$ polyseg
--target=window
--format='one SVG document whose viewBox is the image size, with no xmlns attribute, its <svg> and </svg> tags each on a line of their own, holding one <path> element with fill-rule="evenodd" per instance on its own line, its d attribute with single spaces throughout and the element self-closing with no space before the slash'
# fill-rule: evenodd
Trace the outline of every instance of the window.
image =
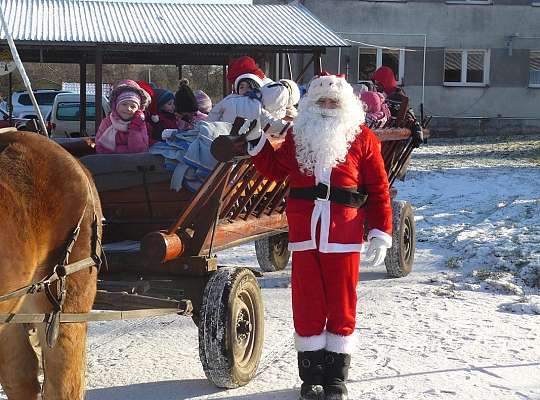
<svg viewBox="0 0 540 400">
<path fill-rule="evenodd" d="M 80 103 L 76 102 L 72 103 L 69 103 L 59 103 L 57 109 L 56 116 L 58 120 L 69 121 L 78 121 L 80 116 Z M 86 112 L 86 121 L 95 121 L 95 103 L 87 103 Z"/>
<path fill-rule="evenodd" d="M 444 61 L 444 85 L 449 86 L 484 86 L 488 84 L 489 80 L 489 51 L 483 50 L 445 50 Z"/>
<path fill-rule="evenodd" d="M 404 58 L 405 50 L 402 49 L 398 50 L 394 50 L 377 48 L 358 48 L 358 81 L 370 81 L 373 73 L 376 69 L 382 66 L 388 66 L 393 70 L 397 80 L 401 84 L 404 73 Z"/>
<path fill-rule="evenodd" d="M 533 87 L 540 88 L 540 51 L 529 51 L 529 87 Z"/>
<path fill-rule="evenodd" d="M 473 5 L 493 4 L 493 1 L 491 0 L 447 0 L 446 3 L 449 4 L 475 4 Z"/>
<path fill-rule="evenodd" d="M 60 92 L 46 92 L 44 93 L 34 93 L 36 100 L 39 105 L 52 105 L 56 96 Z M 25 94 L 21 94 L 18 100 L 19 103 L 26 106 L 31 106 L 32 104 L 30 97 L 26 92 Z"/>
</svg>

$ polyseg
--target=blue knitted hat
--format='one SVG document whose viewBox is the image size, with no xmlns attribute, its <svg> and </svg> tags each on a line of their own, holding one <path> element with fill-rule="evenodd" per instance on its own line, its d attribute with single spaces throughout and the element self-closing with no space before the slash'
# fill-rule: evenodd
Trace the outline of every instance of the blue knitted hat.
<svg viewBox="0 0 540 400">
<path fill-rule="evenodd" d="M 165 89 L 156 89 L 154 90 L 157 103 L 157 107 L 158 111 L 162 108 L 161 107 L 171 100 L 174 100 L 175 98 L 174 94 L 170 91 Z"/>
</svg>

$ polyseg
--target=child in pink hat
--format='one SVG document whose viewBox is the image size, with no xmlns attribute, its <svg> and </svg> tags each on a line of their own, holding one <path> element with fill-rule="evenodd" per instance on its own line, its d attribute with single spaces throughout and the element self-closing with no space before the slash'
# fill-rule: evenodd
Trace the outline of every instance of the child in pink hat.
<svg viewBox="0 0 540 400">
<path fill-rule="evenodd" d="M 379 129 L 384 127 L 387 123 L 390 116 L 390 112 L 388 106 L 386 105 L 384 96 L 382 93 L 370 91 L 365 91 L 361 93 L 360 98 L 366 107 L 366 124 L 369 128 L 374 129 Z"/>
<path fill-rule="evenodd" d="M 113 90 L 110 97 L 110 102 L 112 111 L 101 123 L 96 134 L 96 153 L 138 153 L 148 151 L 149 146 L 148 141 L 148 134 L 144 118 L 144 110 L 150 102 L 150 97 L 136 82 L 129 80 L 123 80 Z"/>
</svg>

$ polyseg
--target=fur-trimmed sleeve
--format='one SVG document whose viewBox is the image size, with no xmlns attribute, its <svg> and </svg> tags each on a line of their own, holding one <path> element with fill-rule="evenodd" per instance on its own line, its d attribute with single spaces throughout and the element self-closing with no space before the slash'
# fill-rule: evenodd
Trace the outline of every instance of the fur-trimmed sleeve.
<svg viewBox="0 0 540 400">
<path fill-rule="evenodd" d="M 290 173 L 295 159 L 294 145 L 292 139 L 291 129 L 290 129 L 283 144 L 277 149 L 272 146 L 263 134 L 259 142 L 250 153 L 254 164 L 257 170 L 263 175 L 269 179 L 272 179 L 278 181 L 284 180 Z"/>
<path fill-rule="evenodd" d="M 363 141 L 362 146 L 362 155 L 360 165 L 360 171 L 362 175 L 363 185 L 368 195 L 368 199 L 366 207 L 366 214 L 368 221 L 370 231 L 375 230 L 390 235 L 389 239 L 391 244 L 392 226 L 392 214 L 389 191 L 389 186 L 383 158 L 381 153 L 379 140 L 369 128 L 362 126 Z"/>
</svg>

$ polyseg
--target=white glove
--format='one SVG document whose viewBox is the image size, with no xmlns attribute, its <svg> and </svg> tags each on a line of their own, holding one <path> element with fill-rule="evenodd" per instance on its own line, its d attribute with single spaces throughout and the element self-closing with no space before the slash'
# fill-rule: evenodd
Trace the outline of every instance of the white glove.
<svg viewBox="0 0 540 400">
<path fill-rule="evenodd" d="M 366 260 L 373 257 L 372 265 L 375 266 L 381 265 L 383 263 L 386 256 L 387 248 L 385 241 L 377 237 L 373 237 L 369 242 L 369 245 L 365 255 Z"/>
</svg>

